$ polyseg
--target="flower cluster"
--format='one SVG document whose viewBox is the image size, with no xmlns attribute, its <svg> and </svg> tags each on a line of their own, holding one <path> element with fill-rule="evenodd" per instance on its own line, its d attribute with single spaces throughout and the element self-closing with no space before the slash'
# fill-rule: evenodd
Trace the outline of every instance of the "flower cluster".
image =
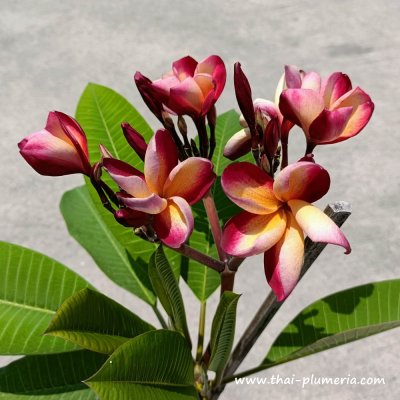
<svg viewBox="0 0 400 400">
<path fill-rule="evenodd" d="M 370 119 L 374 106 L 369 96 L 359 87 L 353 88 L 347 75 L 336 71 L 324 80 L 315 72 L 305 72 L 293 66 L 287 66 L 276 90 L 274 101 L 253 98 L 250 84 L 239 63 L 234 65 L 234 81 L 236 97 L 242 114 L 240 121 L 243 128 L 229 139 L 224 148 L 224 155 L 233 161 L 250 153 L 255 162 L 234 162 L 225 169 L 221 177 L 221 184 L 226 196 L 244 210 L 227 222 L 221 234 L 213 235 L 221 252 L 221 260 L 228 267 L 233 257 L 242 258 L 263 253 L 266 278 L 280 302 L 291 293 L 299 278 L 303 263 L 305 234 L 313 241 L 343 246 L 348 254 L 351 250 L 348 241 L 333 221 L 312 204 L 328 192 L 330 184 L 329 174 L 323 167 L 315 163 L 313 152 L 316 146 L 341 142 L 358 134 Z M 118 222 L 131 228 L 148 240 L 157 240 L 174 249 L 179 249 L 187 242 L 194 228 L 194 221 L 191 206 L 209 194 L 216 178 L 212 162 L 216 141 L 216 103 L 224 88 L 226 80 L 226 68 L 220 57 L 213 55 L 199 62 L 188 56 L 174 62 L 171 71 L 154 82 L 137 71 L 134 78 L 136 85 L 144 101 L 162 125 L 147 144 L 141 134 L 128 124 L 121 121 L 123 134 L 132 148 L 144 162 L 143 172 L 114 157 L 101 145 L 102 159 L 90 164 L 86 135 L 76 120 L 60 112 L 50 112 L 45 129 L 28 136 L 19 143 L 20 154 L 39 174 L 54 176 L 79 173 L 89 176 L 103 203 L 114 215 Z M 296 125 L 303 130 L 305 137 L 305 152 L 298 162 L 288 165 L 288 138 L 290 130 Z M 191 118 L 197 130 L 198 141 L 189 138 L 184 116 Z M 100 178 L 104 169 L 120 188 L 116 193 Z M 209 215 L 211 227 L 215 230 L 215 220 Z"/>
</svg>

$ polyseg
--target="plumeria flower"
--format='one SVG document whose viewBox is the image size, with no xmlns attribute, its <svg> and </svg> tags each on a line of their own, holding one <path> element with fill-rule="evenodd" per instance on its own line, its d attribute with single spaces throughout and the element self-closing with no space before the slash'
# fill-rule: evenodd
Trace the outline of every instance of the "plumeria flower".
<svg viewBox="0 0 400 400">
<path fill-rule="evenodd" d="M 198 62 L 191 57 L 187 56 L 178 60 L 173 63 L 171 71 L 163 76 L 162 79 L 158 79 L 147 85 L 147 91 L 151 90 L 153 96 L 165 106 L 166 110 L 178 115 L 188 115 L 195 119 L 205 116 L 210 110 L 221 94 L 224 88 L 226 80 L 226 68 L 220 56 L 212 55 L 200 62 Z"/>
<path fill-rule="evenodd" d="M 229 220 L 224 228 L 221 245 L 224 251 L 233 256 L 244 257 L 264 253 L 264 266 L 267 279 L 278 300 L 282 301 L 291 293 L 299 278 L 304 256 L 304 233 L 313 241 L 333 244 L 343 246 L 348 254 L 351 250 L 349 243 L 339 228 L 327 215 L 311 204 L 326 194 L 330 185 L 330 178 L 327 171 L 313 162 L 301 161 L 284 168 L 277 176 L 275 181 L 257 166 L 246 162 L 234 163 L 227 167 L 222 174 L 222 187 L 227 196 L 244 211 Z"/>
<path fill-rule="evenodd" d="M 285 118 L 302 128 L 306 135 L 309 153 L 316 145 L 336 143 L 357 135 L 365 126 L 371 117 L 374 107 L 369 95 L 357 86 L 354 90 L 348 76 L 340 72 L 334 73 L 322 81 L 319 74 L 313 72 L 305 76 L 302 81 L 301 88 L 289 88 L 283 91 L 280 97 L 280 109 Z"/>
<path fill-rule="evenodd" d="M 89 160 L 86 135 L 83 130 L 75 119 L 61 112 L 54 111 L 49 113 L 45 128 L 40 131 L 32 133 L 22 140 L 18 145 L 21 154 L 31 167 L 37 171 L 40 175 L 57 176 L 78 173 L 90 175 L 91 168 Z"/>
<path fill-rule="evenodd" d="M 127 223 L 131 221 L 142 221 L 144 216 L 138 212 L 144 213 L 152 217 L 152 225 L 159 239 L 170 247 L 177 248 L 187 241 L 193 229 L 193 216 L 190 206 L 197 202 L 205 195 L 212 185 L 215 179 L 212 162 L 204 158 L 193 157 L 179 163 L 177 149 L 168 131 L 164 130 L 158 130 L 148 144 L 144 161 L 144 174 L 126 163 L 112 158 L 104 158 L 103 165 L 113 179 L 124 192 L 118 194 L 119 199 L 127 208 L 137 212 L 122 212 L 116 216 Z"/>
</svg>

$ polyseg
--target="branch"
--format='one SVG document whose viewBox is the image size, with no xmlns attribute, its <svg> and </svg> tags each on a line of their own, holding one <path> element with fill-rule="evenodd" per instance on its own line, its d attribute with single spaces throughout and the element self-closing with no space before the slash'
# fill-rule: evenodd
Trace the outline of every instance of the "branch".
<svg viewBox="0 0 400 400">
<path fill-rule="evenodd" d="M 255 343 L 279 309 L 283 303 L 277 301 L 275 296 L 272 291 L 266 298 L 245 331 L 235 348 L 225 370 L 224 377 L 228 377 L 233 375 Z M 348 202 L 339 201 L 328 205 L 324 211 L 339 227 L 347 220 L 351 213 L 351 206 Z M 305 258 L 299 280 L 301 279 L 317 258 L 326 247 L 327 243 L 317 243 L 313 242 L 307 237 L 304 242 L 305 248 Z M 217 399 L 219 394 L 223 391 L 224 386 L 220 386 L 217 390 L 213 399 Z"/>
<path fill-rule="evenodd" d="M 185 244 L 184 243 L 181 247 L 177 248 L 168 247 L 184 256 L 185 256 L 199 262 L 200 263 L 217 271 L 218 272 L 222 272 L 225 267 L 225 263 L 219 260 L 217 260 Z"/>
</svg>

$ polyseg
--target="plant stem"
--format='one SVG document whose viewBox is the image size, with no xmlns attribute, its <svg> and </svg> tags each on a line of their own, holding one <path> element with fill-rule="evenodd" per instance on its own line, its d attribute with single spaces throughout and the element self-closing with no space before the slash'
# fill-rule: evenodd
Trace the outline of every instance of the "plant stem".
<svg viewBox="0 0 400 400">
<path fill-rule="evenodd" d="M 222 232 L 216 207 L 212 193 L 212 188 L 207 193 L 203 199 L 203 203 L 208 217 L 211 229 L 215 244 L 217 248 L 218 253 L 220 260 L 224 262 L 227 261 L 227 255 L 222 249 L 220 244 L 221 240 Z"/>
<path fill-rule="evenodd" d="M 225 267 L 225 263 L 219 260 L 213 258 L 189 246 L 190 245 L 183 244 L 180 248 L 175 248 L 169 247 L 169 248 L 187 257 L 197 261 L 202 264 L 219 272 L 223 271 Z"/>
<path fill-rule="evenodd" d="M 160 311 L 158 310 L 157 305 L 153 305 L 152 308 L 163 329 L 168 329 L 168 326 L 162 315 Z"/>
<path fill-rule="evenodd" d="M 206 307 L 206 301 L 202 301 L 200 307 L 199 323 L 198 336 L 198 340 L 196 358 L 196 363 L 200 363 L 202 357 L 203 351 L 204 341 L 205 329 Z"/>
</svg>

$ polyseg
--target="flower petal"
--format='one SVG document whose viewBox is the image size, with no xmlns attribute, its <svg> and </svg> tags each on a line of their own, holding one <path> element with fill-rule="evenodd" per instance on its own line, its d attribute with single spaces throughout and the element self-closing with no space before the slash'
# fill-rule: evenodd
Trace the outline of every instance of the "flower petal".
<svg viewBox="0 0 400 400">
<path fill-rule="evenodd" d="M 154 135 L 150 141 L 145 155 L 144 170 L 144 174 L 147 185 L 151 191 L 157 194 L 161 194 L 163 191 L 164 184 L 167 179 L 170 172 L 178 164 L 178 155 L 176 146 L 170 134 L 167 130 L 158 130 Z"/>
<path fill-rule="evenodd" d="M 341 246 L 346 249 L 346 255 L 352 251 L 349 243 L 344 235 L 337 225 L 324 213 L 320 210 L 307 202 L 300 200 L 290 200 L 288 204 L 299 225 L 312 241 L 317 242 L 329 243 Z"/>
<path fill-rule="evenodd" d="M 281 238 L 285 231 L 286 225 L 286 216 L 284 211 L 281 209 L 276 212 L 266 215 L 257 215 L 245 211 L 230 219 L 226 224 L 222 233 L 221 246 L 224 251 L 229 254 L 234 256 L 245 257 L 262 253 L 266 251 L 276 244 Z"/>
<path fill-rule="evenodd" d="M 172 66 L 173 72 L 176 77 L 181 81 L 187 78 L 188 77 L 193 77 L 197 64 L 198 64 L 197 61 L 190 56 L 186 56 L 174 62 Z"/>
<path fill-rule="evenodd" d="M 331 108 L 332 104 L 342 96 L 352 89 L 352 85 L 350 80 L 348 76 L 340 72 L 335 72 L 323 81 L 321 87 L 321 93 L 324 98 L 325 107 L 329 109 Z"/>
<path fill-rule="evenodd" d="M 215 84 L 214 103 L 218 99 L 222 92 L 224 88 L 226 81 L 226 70 L 225 65 L 223 61 L 218 55 L 212 55 L 198 63 L 194 74 L 207 74 L 211 75 Z"/>
<path fill-rule="evenodd" d="M 277 244 L 264 253 L 264 268 L 266 277 L 268 282 L 275 294 L 278 301 L 282 301 L 287 298 L 294 288 L 299 278 L 304 258 L 304 235 L 302 230 L 291 213 L 287 213 L 288 223 L 284 234 Z"/>
<path fill-rule="evenodd" d="M 237 205 L 250 213 L 259 214 L 269 214 L 277 210 L 281 205 L 280 201 L 276 198 L 273 192 L 273 179 L 258 167 L 248 162 L 240 162 L 229 165 L 223 172 L 221 179 L 221 184 L 224 191 L 229 198 Z"/>
<path fill-rule="evenodd" d="M 54 135 L 46 130 L 43 130 L 30 134 L 18 144 L 19 149 L 22 156 L 35 171 L 42 175 L 53 176 L 57 176 L 76 173 L 84 173 L 85 171 L 81 158 L 76 149 L 70 142 L 65 141 Z"/>
<path fill-rule="evenodd" d="M 130 195 L 135 197 L 144 198 L 149 196 L 153 193 L 149 189 L 144 178 L 143 173 L 139 171 L 130 165 L 122 161 L 116 159 L 110 158 L 103 158 L 103 165 L 109 174 L 119 187 Z"/>
<path fill-rule="evenodd" d="M 133 210 L 129 208 L 118 209 L 114 214 L 114 217 L 118 223 L 126 227 L 132 227 L 136 228 L 151 223 L 151 218 L 149 214 L 139 211 Z"/>
<path fill-rule="evenodd" d="M 333 141 L 332 143 L 340 142 L 358 134 L 368 122 L 372 115 L 374 108 L 374 104 L 371 100 L 370 96 L 360 88 L 356 86 L 356 88 L 347 93 L 336 101 L 332 106 L 332 109 L 335 109 L 345 107 L 353 107 L 353 112 L 349 119 L 349 120 L 340 137 Z"/>
<path fill-rule="evenodd" d="M 289 165 L 279 173 L 273 185 L 274 194 L 282 201 L 286 202 L 293 199 L 303 200 L 308 202 L 312 202 L 316 201 L 322 197 L 328 192 L 330 185 L 330 180 L 329 173 L 323 167 L 313 162 L 301 161 Z"/>
<path fill-rule="evenodd" d="M 313 71 L 312 71 L 305 73 L 305 74 L 302 79 L 301 86 L 302 89 L 309 89 L 313 90 L 318 93 L 320 92 L 321 86 L 321 76 L 317 73 Z"/>
<path fill-rule="evenodd" d="M 279 104 L 280 110 L 284 117 L 294 123 L 301 126 L 307 134 L 309 127 L 315 118 L 321 113 L 324 108 L 324 103 L 321 95 L 313 90 L 307 89 L 285 89 L 281 95 Z"/>
<path fill-rule="evenodd" d="M 353 107 L 342 107 L 332 111 L 324 109 L 318 117 L 310 125 L 308 138 L 311 143 L 316 144 L 324 144 L 331 143 L 340 137 L 348 122 L 353 112 Z"/>
<path fill-rule="evenodd" d="M 259 98 L 258 98 L 254 100 L 254 108 L 256 112 L 258 110 L 265 114 L 270 118 L 274 118 L 277 117 L 281 123 L 282 121 L 282 114 L 281 114 L 278 106 L 274 103 L 272 101 Z"/>
<path fill-rule="evenodd" d="M 167 77 L 153 81 L 149 86 L 149 87 L 155 95 L 156 98 L 163 103 L 168 103 L 171 88 L 180 84 L 179 80 L 176 76 L 172 75 Z"/>
<path fill-rule="evenodd" d="M 211 76 L 212 75 L 204 74 L 196 74 L 194 78 L 195 81 L 199 87 L 202 92 L 204 98 L 206 98 L 210 92 L 212 92 L 215 86 L 215 84 Z M 214 97 L 213 95 L 212 100 Z"/>
<path fill-rule="evenodd" d="M 154 216 L 154 221 L 153 225 L 159 239 L 168 246 L 175 248 L 178 248 L 187 241 L 193 230 L 194 222 L 191 209 L 188 203 L 183 199 L 179 197 L 172 197 L 168 199 L 168 204 L 164 211 Z"/>
<path fill-rule="evenodd" d="M 285 82 L 286 84 L 286 88 L 294 88 L 292 89 L 300 88 L 302 85 L 302 78 L 299 70 L 296 66 L 292 65 L 285 65 L 284 70 L 285 70 L 284 75 Z"/>
<path fill-rule="evenodd" d="M 213 170 L 213 165 L 211 161 L 207 159 L 198 157 L 191 157 L 180 163 L 172 170 L 167 179 L 164 186 L 163 195 L 164 198 L 169 198 L 175 196 L 183 198 L 191 205 L 198 201 L 208 192 L 214 181 L 216 176 Z"/>
<path fill-rule="evenodd" d="M 201 113 L 204 100 L 204 97 L 202 91 L 199 86 L 193 78 L 189 77 L 184 80 L 177 85 L 171 88 L 170 92 L 170 96 L 166 105 L 172 110 L 179 115 L 187 114 L 196 116 Z"/>
<path fill-rule="evenodd" d="M 119 193 L 117 194 L 118 199 L 127 207 L 137 211 L 141 211 L 145 213 L 152 214 L 158 214 L 162 212 L 167 206 L 167 200 L 161 197 L 156 194 L 151 194 L 150 196 L 141 198 L 137 197 L 133 197 Z"/>
<path fill-rule="evenodd" d="M 250 152 L 251 150 L 251 135 L 250 130 L 247 128 L 241 130 L 233 135 L 228 141 L 225 146 L 223 155 L 231 160 L 235 160 Z"/>
</svg>

